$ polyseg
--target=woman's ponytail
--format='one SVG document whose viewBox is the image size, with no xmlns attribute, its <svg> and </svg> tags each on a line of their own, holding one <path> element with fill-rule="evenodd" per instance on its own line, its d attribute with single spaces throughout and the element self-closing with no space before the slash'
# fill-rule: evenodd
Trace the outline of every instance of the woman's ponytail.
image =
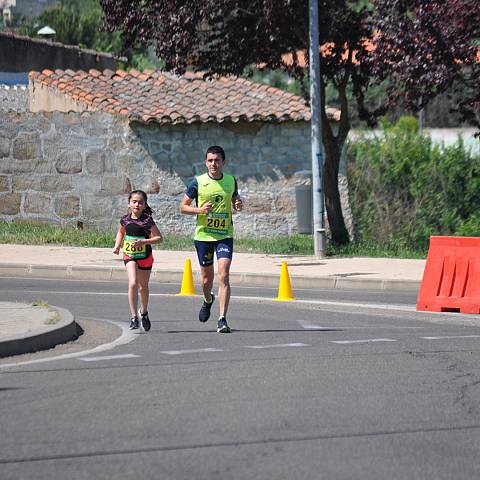
<svg viewBox="0 0 480 480">
<path fill-rule="evenodd" d="M 144 214 L 145 213 L 148 215 L 153 217 L 153 213 L 151 208 L 148 204 L 147 202 L 144 210 Z"/>
</svg>

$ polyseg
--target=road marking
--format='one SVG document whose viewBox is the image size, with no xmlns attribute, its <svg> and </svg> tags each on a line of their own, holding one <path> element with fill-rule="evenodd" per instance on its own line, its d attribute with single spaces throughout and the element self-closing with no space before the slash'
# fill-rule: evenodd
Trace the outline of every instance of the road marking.
<svg viewBox="0 0 480 480">
<path fill-rule="evenodd" d="M 246 346 L 246 348 L 257 349 L 279 348 L 290 347 L 303 347 L 310 346 L 310 345 L 302 343 L 288 343 L 286 344 L 282 344 L 266 345 L 262 345 Z"/>
<path fill-rule="evenodd" d="M 309 330 L 332 330 L 332 327 L 324 327 L 311 323 L 308 321 L 302 320 L 298 320 L 298 322 L 302 327 L 303 328 Z"/>
<path fill-rule="evenodd" d="M 480 336 L 480 335 L 459 335 L 455 336 L 431 336 L 421 337 L 421 338 L 429 340 L 449 339 L 466 338 L 479 338 Z"/>
<path fill-rule="evenodd" d="M 160 351 L 160 353 L 166 354 L 169 355 L 177 355 L 194 353 L 215 352 L 223 352 L 223 350 L 222 349 L 212 348 L 206 348 L 202 349 L 198 349 L 180 350 Z"/>
<path fill-rule="evenodd" d="M 348 307 L 366 309 L 372 309 L 387 310 L 409 312 L 424 314 L 426 312 L 417 312 L 415 306 L 405 305 L 396 305 L 374 304 L 332 301 L 308 299 L 297 299 L 291 304 L 306 304 Z M 87 291 L 50 291 L 49 294 L 72 295 L 80 295 L 107 296 L 126 296 L 128 292 L 109 292 Z M 270 297 L 232 295 L 231 299 L 254 301 L 260 301 L 277 303 L 276 298 Z M 150 297 L 174 297 L 178 298 L 176 293 L 150 293 Z M 436 313 L 440 313 L 443 315 L 453 315 L 458 316 L 458 313 L 444 312 L 428 312 L 429 314 Z M 22 293 L 46 293 L 41 290 L 29 290 Z"/>
<path fill-rule="evenodd" d="M 374 304 L 347 302 L 327 301 L 323 300 L 305 299 L 297 299 L 291 304 L 310 304 L 315 305 L 338 306 L 359 308 L 372 309 L 389 310 L 411 312 L 416 312 L 416 307 L 407 305 L 396 305 Z M 277 302 L 275 298 L 245 296 L 232 296 L 232 298 L 246 300 L 266 301 Z M 426 312 L 417 312 L 421 314 Z"/>
<path fill-rule="evenodd" d="M 93 357 L 85 357 L 79 358 L 79 360 L 87 362 L 97 361 L 108 360 L 126 358 L 137 358 L 141 356 L 134 354 L 120 354 L 118 355 L 103 356 Z"/>
<path fill-rule="evenodd" d="M 357 344 L 364 343 L 385 342 L 395 342 L 398 340 L 387 338 L 374 338 L 376 339 L 372 339 L 352 340 L 343 340 L 331 341 L 331 343 L 342 344 Z"/>
<path fill-rule="evenodd" d="M 110 350 L 118 346 L 127 344 L 137 338 L 137 335 L 132 333 L 128 326 L 122 323 L 104 319 L 94 319 L 90 318 L 88 319 L 103 321 L 117 325 L 122 330 L 122 334 L 112 342 L 100 345 L 91 349 L 73 353 L 26 361 L 22 361 L 18 362 L 0 365 L 0 369 L 3 368 L 33 364 L 59 360 L 69 359 Z"/>
<path fill-rule="evenodd" d="M 416 330 L 420 329 L 424 329 L 427 327 L 421 326 L 409 326 L 387 325 L 380 324 L 364 325 L 347 325 L 349 324 L 334 325 L 327 327 L 318 325 L 305 320 L 296 320 L 304 329 L 309 330 L 331 331 L 340 330 L 373 329 L 387 329 L 406 330 L 411 329 Z"/>
</svg>

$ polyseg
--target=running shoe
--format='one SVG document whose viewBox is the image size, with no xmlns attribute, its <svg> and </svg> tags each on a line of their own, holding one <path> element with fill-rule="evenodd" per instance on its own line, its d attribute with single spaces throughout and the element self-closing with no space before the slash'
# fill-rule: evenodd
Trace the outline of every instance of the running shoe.
<svg viewBox="0 0 480 480">
<path fill-rule="evenodd" d="M 217 332 L 220 333 L 229 333 L 232 331 L 231 330 L 226 321 L 225 317 L 220 317 L 218 321 L 217 328 Z"/>
<path fill-rule="evenodd" d="M 138 329 L 139 327 L 139 322 L 137 317 L 136 316 L 131 318 L 130 323 L 129 329 L 132 330 Z"/>
<path fill-rule="evenodd" d="M 211 293 L 211 301 L 212 302 L 208 303 L 204 300 L 203 304 L 199 312 L 199 321 L 203 323 L 208 321 L 213 303 L 214 303 L 215 297 L 213 293 Z"/>
<path fill-rule="evenodd" d="M 138 312 L 140 318 L 141 326 L 145 332 L 148 332 L 151 328 L 151 323 L 149 319 L 148 312 L 142 313 L 141 312 L 140 308 Z"/>
</svg>

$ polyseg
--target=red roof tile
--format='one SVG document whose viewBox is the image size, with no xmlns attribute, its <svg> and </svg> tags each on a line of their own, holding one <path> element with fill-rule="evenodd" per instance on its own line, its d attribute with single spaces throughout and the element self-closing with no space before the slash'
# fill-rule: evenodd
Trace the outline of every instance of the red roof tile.
<svg viewBox="0 0 480 480">
<path fill-rule="evenodd" d="M 92 69 L 88 72 L 57 71 L 30 72 L 30 80 L 44 85 L 50 88 L 61 88 L 62 94 L 85 104 L 86 109 L 110 112 L 114 111 L 131 119 L 144 122 L 173 123 L 213 122 L 264 121 L 270 122 L 309 121 L 311 112 L 302 98 L 292 94 L 267 85 L 257 84 L 242 78 L 223 77 L 218 79 L 204 79 L 198 74 L 188 73 L 181 77 L 158 71 L 147 70 L 142 73 L 135 70 L 130 72 L 106 70 L 102 72 Z M 339 111 L 335 109 L 327 109 L 327 113 L 332 120 L 339 120 Z"/>
</svg>

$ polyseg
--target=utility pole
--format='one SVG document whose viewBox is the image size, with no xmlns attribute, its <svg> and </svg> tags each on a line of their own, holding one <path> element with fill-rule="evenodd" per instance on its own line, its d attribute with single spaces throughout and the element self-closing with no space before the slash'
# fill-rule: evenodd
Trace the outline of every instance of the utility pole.
<svg viewBox="0 0 480 480">
<path fill-rule="evenodd" d="M 324 201 L 324 191 L 322 141 L 322 129 L 320 113 L 320 64 L 318 0 L 309 0 L 309 47 L 310 97 L 311 119 L 312 171 L 312 199 L 314 250 L 314 254 L 318 257 L 325 257 L 325 252 Z"/>
</svg>

